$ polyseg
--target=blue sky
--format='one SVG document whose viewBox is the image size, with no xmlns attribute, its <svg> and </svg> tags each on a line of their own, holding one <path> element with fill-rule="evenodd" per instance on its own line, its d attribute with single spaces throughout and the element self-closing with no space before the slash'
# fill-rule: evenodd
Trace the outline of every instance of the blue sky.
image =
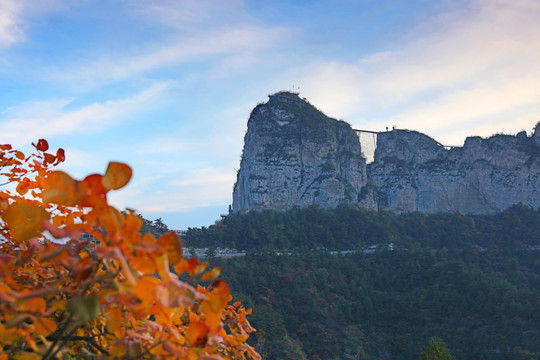
<svg viewBox="0 0 540 360">
<path fill-rule="evenodd" d="M 116 206 L 134 208 L 150 219 L 161 217 L 173 230 L 211 225 L 232 201 L 232 190 L 240 160 L 248 116 L 252 108 L 274 91 L 299 89 L 301 95 L 328 115 L 348 122 L 356 128 L 378 130 L 391 126 L 422 131 L 444 144 L 461 145 L 467 135 L 489 136 L 497 132 L 513 134 L 525 129 L 529 134 L 540 117 L 540 4 L 537 0 L 405 1 L 364 0 L 298 1 L 66 0 L 0 0 L 0 142 L 26 149 L 31 142 L 45 137 L 53 147 L 64 147 L 68 159 L 62 168 L 78 179 L 95 172 L 103 172 L 109 160 L 126 162 L 134 168 L 134 178 L 126 188 L 111 195 L 111 200 Z"/>
</svg>

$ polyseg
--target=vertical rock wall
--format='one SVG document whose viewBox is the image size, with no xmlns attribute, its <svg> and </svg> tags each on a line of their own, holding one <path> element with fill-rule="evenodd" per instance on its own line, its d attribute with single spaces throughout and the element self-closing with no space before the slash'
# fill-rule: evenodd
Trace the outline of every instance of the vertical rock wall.
<svg viewBox="0 0 540 360">
<path fill-rule="evenodd" d="M 529 138 L 524 131 L 516 136 L 506 135 L 496 135 L 487 139 L 476 137 L 467 138 L 463 147 L 446 149 L 432 139 L 420 133 L 406 130 L 396 130 L 379 134 L 375 161 L 368 167 L 368 176 L 377 190 L 378 207 L 401 212 L 417 211 L 430 213 L 443 212 L 459 212 L 469 214 L 488 214 L 498 212 L 516 204 L 521 204 L 535 208 L 540 207 L 540 144 L 537 140 L 538 135 Z"/>
<path fill-rule="evenodd" d="M 347 123 L 329 118 L 293 93 L 282 92 L 269 96 L 269 102 L 257 106 L 252 112 L 248 122 L 248 130 L 245 137 L 243 154 L 233 194 L 233 211 L 252 209 L 262 210 L 267 209 L 286 210 L 297 206 L 302 207 L 312 205 L 323 207 L 334 207 L 342 203 L 356 202 L 361 188 L 366 182 L 366 166 L 357 136 Z"/>
</svg>

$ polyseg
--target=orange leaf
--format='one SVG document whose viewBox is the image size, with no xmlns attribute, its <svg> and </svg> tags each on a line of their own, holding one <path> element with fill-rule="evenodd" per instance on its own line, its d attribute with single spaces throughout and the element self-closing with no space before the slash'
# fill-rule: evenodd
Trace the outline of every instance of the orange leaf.
<svg viewBox="0 0 540 360">
<path fill-rule="evenodd" d="M 32 182 L 27 178 L 25 178 L 21 180 L 17 186 L 16 189 L 17 192 L 22 195 L 26 194 L 32 185 Z"/>
<path fill-rule="evenodd" d="M 121 188 L 125 186 L 130 180 L 132 176 L 132 169 L 127 165 L 122 163 L 114 162 L 110 162 L 104 175 L 102 181 L 104 187 L 109 190 L 116 190 Z"/>
<path fill-rule="evenodd" d="M 220 267 L 216 267 L 211 270 L 207 272 L 202 276 L 201 281 L 203 281 L 213 279 L 219 276 L 221 272 L 221 268 Z"/>
<path fill-rule="evenodd" d="M 143 255 L 137 255 L 133 262 L 132 260 L 130 263 L 133 269 L 144 275 L 151 275 L 156 273 L 159 271 L 158 267 L 159 265 L 156 260 L 150 255 L 146 253 L 142 253 Z"/>
<path fill-rule="evenodd" d="M 180 347 L 175 346 L 172 342 L 164 341 L 163 346 L 162 344 L 163 349 L 172 355 L 176 358 L 186 358 L 186 352 Z"/>
<path fill-rule="evenodd" d="M 31 298 L 21 305 L 20 309 L 24 311 L 33 312 L 44 313 L 46 309 L 46 303 L 44 299 L 39 297 L 34 297 L 36 298 Z"/>
<path fill-rule="evenodd" d="M 200 316 L 197 314 L 193 312 L 189 312 L 189 319 L 190 323 L 192 323 L 200 321 Z"/>
<path fill-rule="evenodd" d="M 181 281 L 175 279 L 171 277 L 170 281 L 165 284 L 161 284 L 155 287 L 154 294 L 157 301 L 166 307 L 172 308 L 177 307 L 187 306 L 192 304 L 196 296 L 197 292 L 195 288 L 188 284 Z"/>
<path fill-rule="evenodd" d="M 177 233 L 173 231 L 170 231 L 163 235 L 158 239 L 158 243 L 164 248 L 171 266 L 177 264 L 183 257 L 182 245 L 181 240 Z"/>
<path fill-rule="evenodd" d="M 130 233 L 135 233 L 139 231 L 142 227 L 143 223 L 142 219 L 137 216 L 133 211 L 130 211 L 125 220 L 125 227 L 129 234 Z M 155 242 L 155 240 L 152 236 L 152 239 L 144 237 L 149 241 L 146 242 Z"/>
<path fill-rule="evenodd" d="M 134 295 L 138 297 L 141 300 L 145 302 L 150 302 L 154 300 L 154 291 L 156 287 L 160 282 L 159 279 L 152 276 L 142 276 L 138 281 L 135 287 L 134 291 Z"/>
<path fill-rule="evenodd" d="M 178 275 L 180 275 L 185 272 L 189 270 L 189 264 L 187 260 L 185 259 L 181 259 L 174 267 L 175 273 Z"/>
<path fill-rule="evenodd" d="M 47 151 L 49 147 L 48 142 L 44 139 L 40 139 L 37 144 L 36 147 L 37 150 L 42 152 Z"/>
<path fill-rule="evenodd" d="M 81 205 L 85 207 L 102 208 L 106 206 L 106 195 L 108 190 L 103 186 L 102 180 L 103 176 L 99 174 L 93 174 L 88 176 L 83 180 L 81 182 L 81 188 L 80 192 L 82 196 L 81 201 Z"/>
<path fill-rule="evenodd" d="M 80 239 L 80 238 L 84 232 L 80 230 L 71 230 L 61 229 L 53 225 L 53 224 L 46 220 L 44 220 L 43 222 L 42 220 L 42 225 L 43 229 L 48 231 L 51 235 L 58 239 L 63 238 Z"/>
<path fill-rule="evenodd" d="M 18 296 L 18 293 L 14 291 L 7 285 L 3 283 L 0 283 L 0 300 L 6 302 L 11 303 L 15 302 Z"/>
<path fill-rule="evenodd" d="M 203 346 L 207 343 L 209 329 L 204 323 L 200 322 L 195 322 L 190 324 L 185 334 L 186 340 L 191 346 Z"/>
<path fill-rule="evenodd" d="M 40 235 L 43 230 L 42 224 L 42 220 L 45 220 L 49 218 L 49 214 L 41 207 L 29 201 L 21 200 L 10 205 L 6 210 L 3 217 L 7 223 L 13 237 L 19 242 L 24 242 L 32 238 Z"/>
<path fill-rule="evenodd" d="M 96 195 L 101 196 L 106 195 L 107 191 L 103 185 L 102 178 L 103 180 L 103 175 L 99 174 L 91 174 L 86 177 L 81 183 L 81 188 L 84 193 Z"/>
<path fill-rule="evenodd" d="M 43 185 L 44 190 L 43 191 L 42 198 L 45 203 L 51 203 L 69 206 L 74 206 L 77 204 L 79 195 L 79 182 L 75 180 L 65 173 L 61 171 L 52 171 L 45 179 Z"/>
<path fill-rule="evenodd" d="M 18 158 L 20 160 L 24 160 L 25 156 L 24 153 L 23 153 L 20 151 L 16 151 L 15 154 L 16 158 Z"/>
<path fill-rule="evenodd" d="M 34 324 L 35 329 L 38 334 L 43 336 L 47 336 L 56 330 L 57 326 L 56 322 L 53 319 L 49 318 L 42 317 L 42 318 L 37 319 Z"/>
<path fill-rule="evenodd" d="M 212 284 L 213 289 L 212 294 L 216 296 L 216 299 L 213 301 L 217 301 L 220 303 L 215 305 L 221 308 L 225 307 L 225 306 L 229 300 L 230 296 L 230 291 L 228 286 L 225 281 L 221 280 L 218 280 Z"/>
<path fill-rule="evenodd" d="M 218 329 L 221 324 L 221 315 L 223 310 L 227 304 L 230 294 L 229 289 L 227 285 L 224 281 L 220 280 L 213 283 L 214 288 L 212 292 L 207 293 L 207 299 L 201 303 L 200 307 L 201 313 L 204 313 L 205 318 L 205 322 L 210 329 L 214 330 Z"/>
<path fill-rule="evenodd" d="M 123 315 L 121 309 L 117 308 L 111 308 L 107 311 L 106 318 L 107 316 L 107 321 L 106 325 L 109 332 L 113 333 L 115 332 L 122 327 L 123 323 Z"/>
<path fill-rule="evenodd" d="M 196 276 L 202 273 L 207 268 L 208 264 L 207 262 L 201 262 L 192 268 L 192 276 Z"/>
<path fill-rule="evenodd" d="M 176 270 L 178 275 L 185 271 L 188 271 L 190 276 L 196 276 L 200 274 L 205 270 L 209 263 L 205 262 L 199 262 L 199 258 L 191 258 L 186 262 L 185 260 L 180 262 L 175 270 Z"/>
</svg>

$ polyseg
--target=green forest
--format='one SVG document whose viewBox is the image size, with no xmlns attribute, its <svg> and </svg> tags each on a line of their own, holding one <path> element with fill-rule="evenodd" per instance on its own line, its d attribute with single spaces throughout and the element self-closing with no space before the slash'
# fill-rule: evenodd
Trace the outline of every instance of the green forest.
<svg viewBox="0 0 540 360">
<path fill-rule="evenodd" d="M 213 265 L 221 266 L 223 275 L 235 297 L 254 310 L 249 321 L 259 330 L 253 343 L 265 359 L 418 359 L 424 347 L 435 337 L 442 339 L 455 359 L 540 359 L 540 216 L 540 212 L 519 205 L 493 216 L 467 216 L 459 214 L 431 215 L 416 213 L 397 215 L 390 212 L 375 213 L 349 205 L 331 209 L 307 208 L 281 212 L 268 211 L 233 214 L 207 228 L 189 229 L 183 237 L 185 246 L 213 249 L 226 247 L 245 251 L 246 256 L 206 259 Z"/>
</svg>

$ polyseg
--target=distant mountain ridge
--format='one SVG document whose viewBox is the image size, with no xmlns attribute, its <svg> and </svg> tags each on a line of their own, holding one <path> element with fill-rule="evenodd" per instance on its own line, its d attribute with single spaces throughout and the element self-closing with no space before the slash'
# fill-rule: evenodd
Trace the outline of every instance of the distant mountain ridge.
<svg viewBox="0 0 540 360">
<path fill-rule="evenodd" d="M 458 211 L 465 214 L 494 214 L 519 203 L 536 209 L 540 207 L 540 135 L 538 126 L 530 138 L 524 131 L 515 135 L 496 135 L 489 138 L 468 137 L 463 147 L 446 149 L 433 139 L 419 132 L 406 130 L 395 130 L 378 133 L 374 162 L 367 165 L 357 135 L 348 123 L 329 118 L 295 93 L 279 92 L 270 96 L 267 103 L 257 105 L 250 115 L 240 167 L 233 193 L 233 211 L 255 210 L 285 210 L 313 205 L 323 208 L 333 207 L 345 203 L 357 203 L 368 209 L 389 209 L 398 212 L 418 211 L 432 213 Z"/>
</svg>

